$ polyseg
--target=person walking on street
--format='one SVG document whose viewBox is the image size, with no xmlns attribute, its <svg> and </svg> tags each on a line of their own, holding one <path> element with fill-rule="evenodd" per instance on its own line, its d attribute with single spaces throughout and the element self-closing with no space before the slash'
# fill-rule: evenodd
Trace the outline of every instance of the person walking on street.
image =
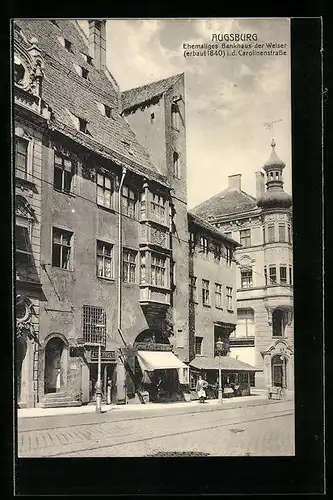
<svg viewBox="0 0 333 500">
<path fill-rule="evenodd" d="M 200 403 L 204 403 L 206 398 L 206 393 L 205 389 L 208 385 L 207 381 L 203 379 L 201 375 L 200 374 L 197 382 L 196 389 L 196 390 L 198 394 L 199 400 Z"/>
</svg>

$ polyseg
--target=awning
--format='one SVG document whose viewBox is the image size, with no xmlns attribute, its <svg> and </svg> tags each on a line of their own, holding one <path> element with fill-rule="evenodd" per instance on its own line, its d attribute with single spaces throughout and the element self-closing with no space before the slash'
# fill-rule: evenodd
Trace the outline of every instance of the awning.
<svg viewBox="0 0 333 500">
<path fill-rule="evenodd" d="M 252 372 L 261 371 L 252 366 L 248 364 L 235 359 L 230 356 L 221 356 L 220 360 L 220 364 L 221 370 L 226 371 L 232 371 L 237 372 L 241 371 L 246 372 Z M 219 357 L 211 357 L 197 356 L 191 361 L 190 366 L 194 368 L 208 370 L 219 370 Z"/>
<path fill-rule="evenodd" d="M 188 368 L 188 366 L 177 358 L 172 352 L 150 351 L 138 351 L 137 355 L 138 361 L 142 371 L 152 371 L 160 369 L 171 369 Z"/>
</svg>

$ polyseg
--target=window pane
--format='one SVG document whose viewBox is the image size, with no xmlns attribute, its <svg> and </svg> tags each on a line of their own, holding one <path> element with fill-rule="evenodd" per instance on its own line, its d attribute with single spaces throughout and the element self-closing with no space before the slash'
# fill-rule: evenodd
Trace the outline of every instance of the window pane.
<svg viewBox="0 0 333 500">
<path fill-rule="evenodd" d="M 102 175 L 99 173 L 97 173 L 97 184 L 101 186 L 103 186 L 103 175 Z"/>
<path fill-rule="evenodd" d="M 62 190 L 62 180 L 63 170 L 55 166 L 54 169 L 54 188 L 60 190 Z"/>
<path fill-rule="evenodd" d="M 66 247 L 62 247 L 62 256 L 63 260 L 62 264 L 62 268 L 67 269 L 69 269 L 70 255 L 70 248 Z"/>
<path fill-rule="evenodd" d="M 28 229 L 25 227 L 20 226 L 16 225 L 15 234 L 16 251 L 30 252 L 30 241 Z"/>
<path fill-rule="evenodd" d="M 106 177 L 105 178 L 105 188 L 107 189 L 111 189 L 111 182 L 110 178 Z"/>
<path fill-rule="evenodd" d="M 279 228 L 279 241 L 281 242 L 285 242 L 286 230 L 285 232 L 285 227 L 284 223 L 282 226 L 280 223 Z"/>
<path fill-rule="evenodd" d="M 54 159 L 55 165 L 57 165 L 62 166 L 63 162 L 63 160 L 61 156 L 56 153 L 55 154 Z"/>
<path fill-rule="evenodd" d="M 71 172 L 72 168 L 72 162 L 68 159 L 64 159 L 64 168 L 67 172 Z"/>
<path fill-rule="evenodd" d="M 268 228 L 268 242 L 272 242 L 275 241 L 275 233 L 274 235 L 275 229 L 274 225 L 269 225 Z"/>
<path fill-rule="evenodd" d="M 57 267 L 61 267 L 60 264 L 60 260 L 61 246 L 55 243 L 53 243 L 52 252 L 52 265 Z"/>
<path fill-rule="evenodd" d="M 63 173 L 64 177 L 64 190 L 65 192 L 69 192 L 71 191 L 71 187 L 72 173 L 70 172 L 65 170 Z"/>
<path fill-rule="evenodd" d="M 97 258 L 97 274 L 99 277 L 103 277 L 103 257 L 99 256 Z"/>
<path fill-rule="evenodd" d="M 53 241 L 57 243 L 61 243 L 61 231 L 60 231 L 57 229 L 53 229 Z"/>
<path fill-rule="evenodd" d="M 17 153 L 21 153 L 24 156 L 28 155 L 27 154 L 28 146 L 28 142 L 27 140 L 22 138 L 16 137 L 15 141 L 16 151 Z"/>
</svg>

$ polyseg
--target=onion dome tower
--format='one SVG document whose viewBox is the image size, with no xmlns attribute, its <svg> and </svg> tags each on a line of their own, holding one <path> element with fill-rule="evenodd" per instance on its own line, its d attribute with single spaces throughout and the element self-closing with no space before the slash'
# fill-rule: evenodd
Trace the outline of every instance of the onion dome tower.
<svg viewBox="0 0 333 500">
<path fill-rule="evenodd" d="M 275 149 L 276 144 L 273 138 L 271 145 L 272 149 L 270 157 L 263 167 L 266 173 L 266 185 L 267 189 L 261 198 L 257 201 L 257 205 L 263 209 L 286 208 L 290 208 L 292 204 L 292 199 L 290 195 L 283 190 L 283 179 L 282 172 L 285 167 L 285 163 L 277 156 Z"/>
</svg>

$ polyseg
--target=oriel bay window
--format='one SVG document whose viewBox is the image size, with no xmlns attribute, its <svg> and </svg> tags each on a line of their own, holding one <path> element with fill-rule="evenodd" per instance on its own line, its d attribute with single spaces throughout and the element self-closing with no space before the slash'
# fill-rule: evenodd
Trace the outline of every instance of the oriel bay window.
<svg viewBox="0 0 333 500">
<path fill-rule="evenodd" d="M 168 285 L 166 277 L 166 257 L 157 254 L 151 253 L 151 284 L 157 286 L 165 287 Z"/>
<path fill-rule="evenodd" d="M 123 281 L 129 283 L 135 283 L 136 281 L 136 262 L 137 252 L 132 250 L 127 249 L 123 249 Z"/>
<path fill-rule="evenodd" d="M 150 206 L 150 212 L 152 219 L 162 224 L 166 224 L 165 217 L 165 198 L 162 196 L 156 194 L 152 194 L 152 198 Z"/>
<path fill-rule="evenodd" d="M 133 190 L 127 186 L 123 186 L 122 189 L 122 204 L 123 214 L 129 216 L 127 217 L 135 218 L 135 212 L 137 197 L 137 193 Z"/>
<path fill-rule="evenodd" d="M 73 167 L 71 159 L 55 151 L 54 156 L 54 181 L 53 183 L 54 189 L 64 192 L 69 193 L 72 191 Z"/>
<path fill-rule="evenodd" d="M 113 245 L 99 241 L 97 241 L 97 277 L 111 279 L 113 278 Z"/>
<path fill-rule="evenodd" d="M 53 228 L 52 243 L 52 266 L 61 268 L 69 270 L 71 267 L 71 249 L 72 239 L 73 233 L 68 231 L 56 228 Z"/>
<path fill-rule="evenodd" d="M 106 208 L 113 208 L 113 203 L 114 183 L 114 179 L 106 175 L 99 173 L 97 173 L 96 181 L 97 185 L 97 204 Z"/>
</svg>

